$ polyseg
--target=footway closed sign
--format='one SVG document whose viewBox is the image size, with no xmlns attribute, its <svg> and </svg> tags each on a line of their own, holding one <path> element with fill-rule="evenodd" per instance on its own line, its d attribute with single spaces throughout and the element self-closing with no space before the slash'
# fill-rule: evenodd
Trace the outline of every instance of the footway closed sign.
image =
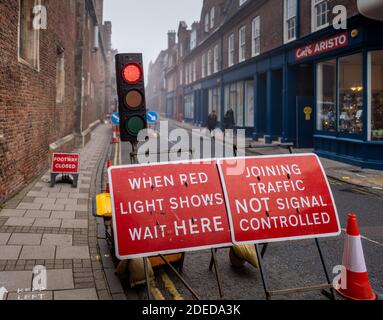
<svg viewBox="0 0 383 320">
<path fill-rule="evenodd" d="M 172 253 L 230 246 L 234 244 L 265 243 L 269 242 L 335 236 L 340 234 L 340 225 L 333 197 L 323 169 L 318 157 L 312 154 L 222 159 L 206 163 L 191 162 L 113 167 L 109 169 L 109 179 L 111 190 L 115 244 L 117 257 L 122 260 Z"/>
<path fill-rule="evenodd" d="M 229 214 L 233 243 L 239 244 L 256 243 L 263 243 L 288 240 L 335 236 L 340 234 L 340 225 L 333 197 L 322 166 L 317 156 L 313 154 L 306 154 L 302 155 L 274 156 L 219 160 L 219 167 Z"/>
<path fill-rule="evenodd" d="M 122 260 L 184 251 L 222 247 L 231 245 L 230 227 L 216 161 L 209 164 L 163 164 L 138 166 L 111 167 L 109 171 L 112 199 L 114 233 L 117 257 Z"/>
</svg>

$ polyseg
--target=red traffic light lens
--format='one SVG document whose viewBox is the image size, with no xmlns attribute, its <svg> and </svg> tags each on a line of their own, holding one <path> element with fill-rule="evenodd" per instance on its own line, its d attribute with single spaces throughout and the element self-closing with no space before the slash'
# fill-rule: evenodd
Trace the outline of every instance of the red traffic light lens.
<svg viewBox="0 0 383 320">
<path fill-rule="evenodd" d="M 135 64 L 131 63 L 133 64 L 128 64 L 123 68 L 122 75 L 123 79 L 128 83 L 137 83 L 141 81 L 142 79 L 142 69 L 139 65 Z"/>
</svg>

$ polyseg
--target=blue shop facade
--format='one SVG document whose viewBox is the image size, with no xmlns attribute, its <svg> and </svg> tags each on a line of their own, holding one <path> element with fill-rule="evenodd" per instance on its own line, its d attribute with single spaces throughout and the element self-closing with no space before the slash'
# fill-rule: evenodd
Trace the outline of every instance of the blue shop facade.
<svg viewBox="0 0 383 320">
<path fill-rule="evenodd" d="M 234 110 L 237 128 L 246 130 L 246 135 L 256 140 L 264 139 L 267 144 L 277 141 L 294 143 L 295 147 L 314 149 L 318 155 L 335 160 L 368 168 L 383 170 L 383 32 L 383 24 L 358 16 L 349 20 L 347 30 L 336 30 L 332 27 L 327 28 L 269 52 L 242 63 L 197 83 L 184 87 L 184 107 L 183 114 L 186 121 L 201 126 L 206 126 L 208 114 L 213 110 L 217 111 L 222 129 L 224 114 L 230 107 Z"/>
</svg>

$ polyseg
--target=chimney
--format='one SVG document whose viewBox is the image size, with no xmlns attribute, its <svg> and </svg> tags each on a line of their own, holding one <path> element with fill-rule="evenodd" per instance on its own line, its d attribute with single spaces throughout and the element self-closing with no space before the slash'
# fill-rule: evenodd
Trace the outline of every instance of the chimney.
<svg viewBox="0 0 383 320">
<path fill-rule="evenodd" d="M 172 48 L 176 43 L 176 31 L 174 30 L 172 30 L 168 32 L 168 49 Z"/>
</svg>

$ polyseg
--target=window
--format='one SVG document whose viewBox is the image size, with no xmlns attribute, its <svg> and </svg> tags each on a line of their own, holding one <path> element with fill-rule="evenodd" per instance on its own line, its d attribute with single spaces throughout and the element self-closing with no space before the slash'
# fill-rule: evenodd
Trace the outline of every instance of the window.
<svg viewBox="0 0 383 320">
<path fill-rule="evenodd" d="M 245 82 L 245 98 L 246 96 L 245 105 L 245 126 L 250 128 L 254 127 L 254 116 L 255 112 L 254 97 L 254 81 L 250 80 Z"/>
<path fill-rule="evenodd" d="M 370 121 L 369 140 L 376 141 L 383 141 L 383 51 L 375 51 L 370 53 L 369 59 L 370 71 L 369 75 L 370 77 L 369 100 L 370 117 Z"/>
<path fill-rule="evenodd" d="M 234 65 L 234 34 L 231 34 L 228 38 L 228 65 L 229 67 L 233 65 Z"/>
<path fill-rule="evenodd" d="M 318 80 L 317 83 L 317 130 L 321 131 L 334 132 L 336 131 L 336 94 L 337 88 L 336 81 L 337 75 L 336 60 L 331 60 L 318 64 L 317 71 Z"/>
<path fill-rule="evenodd" d="M 20 61 L 24 62 L 34 68 L 38 70 L 39 68 L 39 30 L 33 29 L 33 17 L 34 19 L 33 8 L 40 3 L 38 0 L 20 0 L 19 23 L 19 55 Z"/>
<path fill-rule="evenodd" d="M 193 62 L 193 73 L 192 71 L 193 75 L 192 80 L 194 83 L 197 79 L 197 65 L 195 59 Z"/>
<path fill-rule="evenodd" d="M 217 44 L 214 48 L 214 73 L 218 72 L 219 70 L 219 47 Z"/>
<path fill-rule="evenodd" d="M 189 65 L 189 83 L 192 83 L 193 81 L 193 66 L 191 62 Z"/>
<path fill-rule="evenodd" d="M 180 68 L 179 77 L 179 84 L 182 85 L 183 85 L 183 68 Z"/>
<path fill-rule="evenodd" d="M 208 53 L 208 63 L 207 74 L 209 77 L 212 73 L 213 67 L 213 55 L 212 50 L 209 50 Z"/>
<path fill-rule="evenodd" d="M 248 1 L 246 0 L 239 0 L 239 6 L 241 6 L 246 2 Z"/>
<path fill-rule="evenodd" d="M 361 53 L 342 57 L 337 60 L 330 60 L 318 64 L 317 73 L 317 129 L 322 131 L 347 134 L 356 134 L 360 135 L 364 132 L 363 121 L 364 117 L 363 108 L 363 91 L 364 93 L 362 71 L 363 61 L 363 57 Z"/>
<path fill-rule="evenodd" d="M 187 64 L 185 67 L 185 84 L 188 85 L 189 83 L 189 69 Z"/>
<path fill-rule="evenodd" d="M 203 54 L 202 57 L 202 78 L 205 78 L 206 76 L 206 54 Z"/>
<path fill-rule="evenodd" d="M 321 29 L 326 27 L 329 25 L 328 16 L 329 11 L 328 8 L 328 0 L 312 0 L 312 31 L 314 32 Z"/>
<path fill-rule="evenodd" d="M 239 62 L 243 62 L 246 58 L 246 28 L 244 25 L 239 31 Z"/>
<path fill-rule="evenodd" d="M 292 41 L 296 39 L 297 27 L 297 0 L 284 0 L 284 15 L 285 19 L 284 24 L 284 35 L 285 43 L 288 42 Z"/>
<path fill-rule="evenodd" d="M 260 54 L 260 17 L 258 16 L 252 20 L 252 57 L 256 56 Z"/>
<path fill-rule="evenodd" d="M 236 126 L 240 127 L 244 127 L 244 82 L 240 82 L 234 83 L 230 85 L 225 86 L 225 113 L 231 108 L 233 109 L 235 117 Z"/>
<path fill-rule="evenodd" d="M 210 13 L 210 29 L 214 28 L 215 20 L 215 7 L 212 7 Z"/>
<path fill-rule="evenodd" d="M 192 50 L 196 47 L 197 43 L 197 30 L 194 29 L 191 33 L 190 49 Z"/>
<path fill-rule="evenodd" d="M 205 32 L 207 33 L 209 30 L 209 16 L 208 12 L 205 16 Z"/>
<path fill-rule="evenodd" d="M 359 134 L 363 133 L 363 79 L 362 74 L 363 58 L 361 53 L 349 56 L 343 57 L 339 59 L 339 131 L 343 133 L 354 134 Z"/>
<path fill-rule="evenodd" d="M 221 108 L 220 103 L 221 105 L 221 99 L 220 88 L 209 89 L 208 100 L 209 98 L 209 114 L 211 114 L 213 110 L 215 110 L 217 114 L 218 121 L 220 121 L 221 117 Z"/>
<path fill-rule="evenodd" d="M 58 48 L 58 53 L 56 67 L 56 104 L 61 104 L 64 102 L 65 90 L 65 62 L 64 51 L 62 48 Z"/>
<path fill-rule="evenodd" d="M 194 94 L 190 94 L 192 95 L 186 95 L 185 98 L 185 104 L 184 109 L 185 118 L 190 120 L 194 119 Z"/>
</svg>

